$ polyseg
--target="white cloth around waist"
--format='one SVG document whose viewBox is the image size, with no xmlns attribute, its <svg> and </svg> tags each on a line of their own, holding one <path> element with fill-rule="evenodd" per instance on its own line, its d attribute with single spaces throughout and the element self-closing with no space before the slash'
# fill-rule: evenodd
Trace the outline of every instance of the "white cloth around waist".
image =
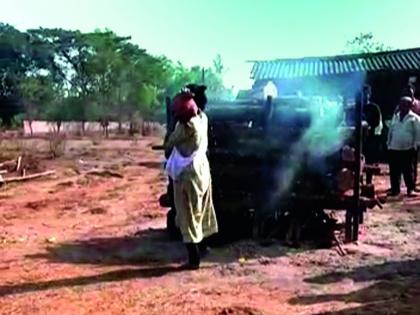
<svg viewBox="0 0 420 315">
<path fill-rule="evenodd" d="M 171 179 L 176 180 L 182 172 L 185 169 L 193 163 L 195 159 L 200 158 L 206 154 L 206 150 L 197 150 L 187 157 L 182 156 L 182 154 L 174 147 L 169 158 L 167 160 L 165 169 L 168 174 L 171 178 Z"/>
</svg>

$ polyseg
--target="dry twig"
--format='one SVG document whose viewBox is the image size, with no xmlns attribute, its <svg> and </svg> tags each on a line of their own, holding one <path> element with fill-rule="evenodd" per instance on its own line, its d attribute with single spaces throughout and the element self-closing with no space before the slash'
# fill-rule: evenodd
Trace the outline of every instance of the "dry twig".
<svg viewBox="0 0 420 315">
<path fill-rule="evenodd" d="M 55 174 L 55 171 L 47 171 L 45 172 L 33 174 L 27 176 L 21 177 L 12 177 L 0 179 L 0 184 L 7 183 L 17 182 L 26 181 L 39 178 L 42 177 L 50 176 Z"/>
</svg>

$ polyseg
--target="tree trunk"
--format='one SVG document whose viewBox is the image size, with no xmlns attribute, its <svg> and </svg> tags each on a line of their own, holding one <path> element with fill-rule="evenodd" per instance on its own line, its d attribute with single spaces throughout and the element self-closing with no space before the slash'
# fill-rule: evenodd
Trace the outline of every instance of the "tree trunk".
<svg viewBox="0 0 420 315">
<path fill-rule="evenodd" d="M 129 130 L 129 135 L 132 136 L 134 135 L 134 132 L 133 123 L 130 119 Z"/>
<path fill-rule="evenodd" d="M 142 131 L 142 136 L 147 136 L 147 123 L 148 122 L 144 121 L 142 123 L 141 133 Z"/>
<path fill-rule="evenodd" d="M 57 133 L 60 133 L 60 131 L 62 123 L 61 121 L 57 121 L 56 123 L 57 127 Z"/>
<path fill-rule="evenodd" d="M 152 133 L 152 122 L 144 120 L 142 122 L 142 135 L 146 137 L 151 135 Z"/>
<path fill-rule="evenodd" d="M 109 125 L 109 121 L 106 119 L 102 119 L 100 123 L 102 128 L 102 132 L 105 137 L 108 138 L 109 136 L 109 128 L 108 130 Z"/>
<path fill-rule="evenodd" d="M 123 113 L 122 113 L 123 111 L 121 103 L 121 101 L 119 102 L 118 111 L 118 133 L 121 134 L 123 133 L 122 127 Z"/>
<path fill-rule="evenodd" d="M 30 136 L 33 137 L 33 131 L 32 124 L 32 120 L 28 120 L 28 122 L 30 130 Z"/>
<path fill-rule="evenodd" d="M 102 131 L 102 136 L 105 136 L 106 134 L 106 125 L 104 119 L 102 119 L 98 122 L 100 122 L 100 124 Z"/>
</svg>

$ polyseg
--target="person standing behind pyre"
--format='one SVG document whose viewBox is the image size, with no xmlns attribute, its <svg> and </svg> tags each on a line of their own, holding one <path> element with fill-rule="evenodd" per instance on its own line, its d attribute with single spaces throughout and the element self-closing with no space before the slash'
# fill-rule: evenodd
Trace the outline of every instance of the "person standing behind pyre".
<svg viewBox="0 0 420 315">
<path fill-rule="evenodd" d="M 402 93 L 402 97 L 406 96 L 412 98 L 412 111 L 419 116 L 420 116 L 420 102 L 419 100 L 415 98 L 415 88 L 413 85 L 409 84 L 403 91 Z M 417 184 L 417 178 L 418 164 L 419 148 L 417 148 L 413 153 L 413 161 L 412 159 L 413 165 L 413 175 L 415 187 Z M 415 188 L 415 192 L 419 192 L 419 190 Z"/>
<path fill-rule="evenodd" d="M 198 269 L 200 264 L 200 244 L 208 237 L 218 232 L 218 226 L 212 198 L 212 188 L 210 168 L 206 153 L 208 145 L 208 118 L 197 106 L 193 98 L 193 94 L 188 91 L 183 91 L 174 98 L 173 107 L 174 114 L 177 121 L 174 131 L 169 135 L 165 144 L 165 150 L 171 152 L 166 165 L 166 170 L 173 182 L 173 195 L 176 212 L 176 225 L 180 231 L 188 253 L 188 262 L 185 267 L 189 269 Z"/>
<path fill-rule="evenodd" d="M 365 159 L 366 164 L 375 164 L 380 161 L 381 145 L 381 137 L 383 128 L 382 115 L 380 108 L 376 103 L 371 102 L 371 88 L 369 85 L 365 85 L 365 91 L 364 95 L 365 99 L 363 111 L 363 118 L 366 122 L 368 126 L 367 133 L 363 145 L 363 152 Z M 367 176 L 367 182 L 372 182 L 372 174 L 368 173 Z"/>
<path fill-rule="evenodd" d="M 419 118 L 412 110 L 412 97 L 405 96 L 400 99 L 398 110 L 393 116 L 389 130 L 387 144 L 389 152 L 389 161 L 391 188 L 390 196 L 398 196 L 400 193 L 400 185 L 401 175 L 403 175 L 405 184 L 407 188 L 407 195 L 410 197 L 415 196 L 414 190 L 415 188 L 413 166 L 413 155 L 419 144 L 420 138 Z"/>
</svg>

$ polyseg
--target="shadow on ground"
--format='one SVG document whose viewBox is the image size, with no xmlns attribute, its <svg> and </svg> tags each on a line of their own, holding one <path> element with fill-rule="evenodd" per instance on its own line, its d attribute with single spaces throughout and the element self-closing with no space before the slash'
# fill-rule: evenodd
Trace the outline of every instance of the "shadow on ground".
<svg viewBox="0 0 420 315">
<path fill-rule="evenodd" d="M 143 161 L 138 163 L 138 166 L 145 167 L 151 169 L 163 169 L 163 163 L 158 161 Z"/>
<path fill-rule="evenodd" d="M 41 282 L 30 282 L 14 285 L 8 285 L 0 286 L 0 298 L 8 295 L 34 292 L 67 287 L 73 287 L 112 282 L 121 281 L 137 278 L 147 278 L 163 276 L 165 274 L 183 271 L 182 267 L 168 266 L 149 268 L 135 269 L 124 269 L 91 276 L 85 276 L 70 278 L 66 278 Z"/>
<path fill-rule="evenodd" d="M 65 287 L 80 286 L 139 278 L 161 277 L 170 273 L 185 271 L 179 263 L 183 262 L 186 257 L 184 245 L 179 241 L 170 241 L 165 229 L 147 229 L 139 232 L 134 236 L 111 238 L 97 238 L 64 243 L 47 248 L 45 253 L 27 256 L 26 257 L 32 259 L 45 259 L 50 262 L 57 263 L 86 264 L 94 264 L 104 266 L 126 266 L 127 268 L 96 275 L 37 282 L 30 282 L 21 284 L 0 286 L 0 297 L 15 294 L 39 291 Z M 276 243 L 272 243 L 267 246 L 262 247 L 254 242 L 244 241 L 213 249 L 203 262 L 203 268 L 211 268 L 210 262 L 224 264 L 237 261 L 241 257 L 251 258 L 266 257 L 280 257 L 290 250 Z"/>
<path fill-rule="evenodd" d="M 372 314 L 378 315 L 387 314 L 411 315 L 420 313 L 420 259 L 412 259 L 414 260 L 398 261 L 357 268 L 350 272 L 340 273 L 332 273 L 311 278 L 304 280 L 311 283 L 324 285 L 339 282 L 345 279 L 350 279 L 356 282 L 366 282 L 372 284 L 362 289 L 344 294 L 325 294 L 319 295 L 303 296 L 290 300 L 290 304 L 312 305 L 331 302 L 358 303 L 362 305 L 339 311 L 318 313 L 318 315 L 330 315 L 335 314 L 339 315 Z"/>
<path fill-rule="evenodd" d="M 175 241 L 170 239 L 165 229 L 148 229 L 137 232 L 134 236 L 103 238 L 95 238 L 84 240 L 78 240 L 73 242 L 63 243 L 47 248 L 45 253 L 27 256 L 27 258 L 36 259 L 46 259 L 51 262 L 60 263 L 87 264 L 110 265 L 139 265 L 143 266 L 168 264 L 175 263 L 182 263 L 186 258 L 186 251 L 184 245 L 181 241 Z M 298 252 L 296 250 L 283 246 L 278 242 L 273 241 L 261 244 L 253 241 L 241 241 L 212 248 L 210 254 L 204 258 L 204 262 L 223 263 L 237 262 L 239 258 L 243 257 L 248 259 L 263 257 L 273 258 L 282 256 L 291 251 Z"/>
</svg>

